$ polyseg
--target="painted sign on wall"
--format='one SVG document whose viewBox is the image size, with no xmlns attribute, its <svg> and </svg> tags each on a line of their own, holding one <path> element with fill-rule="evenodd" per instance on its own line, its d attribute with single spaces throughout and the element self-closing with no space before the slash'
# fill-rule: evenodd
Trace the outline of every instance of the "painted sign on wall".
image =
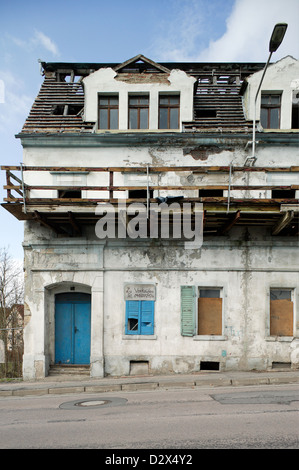
<svg viewBox="0 0 299 470">
<path fill-rule="evenodd" d="M 149 284 L 127 284 L 126 283 L 124 293 L 126 302 L 128 300 L 145 300 L 154 301 L 155 299 L 155 285 Z"/>
</svg>

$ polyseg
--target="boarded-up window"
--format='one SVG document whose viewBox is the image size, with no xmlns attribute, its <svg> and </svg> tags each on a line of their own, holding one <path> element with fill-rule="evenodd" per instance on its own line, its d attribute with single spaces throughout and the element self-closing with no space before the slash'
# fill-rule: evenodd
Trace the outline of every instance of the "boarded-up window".
<svg viewBox="0 0 299 470">
<path fill-rule="evenodd" d="M 277 289 L 271 289 L 270 294 L 270 336 L 293 336 L 293 312 L 292 291 L 287 289 L 283 290 Z"/>
<path fill-rule="evenodd" d="M 198 308 L 198 335 L 222 335 L 222 298 L 220 298 L 220 289 L 199 289 Z"/>
</svg>

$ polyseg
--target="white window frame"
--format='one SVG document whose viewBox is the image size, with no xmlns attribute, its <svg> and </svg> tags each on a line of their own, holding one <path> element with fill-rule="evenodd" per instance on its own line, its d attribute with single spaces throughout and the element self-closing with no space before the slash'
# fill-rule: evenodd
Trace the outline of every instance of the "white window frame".
<svg viewBox="0 0 299 470">
<path fill-rule="evenodd" d="M 198 341 L 223 341 L 227 340 L 227 335 L 224 334 L 225 328 L 225 317 L 224 313 L 226 308 L 226 287 L 222 285 L 223 286 L 215 285 L 196 285 L 196 316 L 195 320 L 196 332 L 198 331 L 198 299 L 200 296 L 200 290 L 219 290 L 220 294 L 220 298 L 222 298 L 222 335 L 199 335 L 197 334 L 193 336 L 193 340 Z"/>
<path fill-rule="evenodd" d="M 295 338 L 299 338 L 299 314 L 297 306 L 299 303 L 298 295 L 299 293 L 297 288 L 293 286 L 280 284 L 281 285 L 271 285 L 268 287 L 267 298 L 266 320 L 265 331 L 265 337 L 266 341 L 273 342 L 277 341 L 280 342 L 291 342 Z M 270 335 L 270 290 L 291 290 L 291 299 L 293 303 L 293 336 L 276 336 Z"/>
</svg>

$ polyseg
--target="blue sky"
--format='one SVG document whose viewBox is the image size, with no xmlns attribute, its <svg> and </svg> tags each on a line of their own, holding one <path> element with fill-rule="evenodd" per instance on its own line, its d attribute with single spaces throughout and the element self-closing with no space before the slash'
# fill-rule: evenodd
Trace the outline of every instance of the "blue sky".
<svg viewBox="0 0 299 470">
<path fill-rule="evenodd" d="M 289 55 L 299 59 L 299 0 L 100 0 L 52 0 L 48 2 L 41 0 L 0 0 L 0 84 L 4 85 L 4 97 L 0 90 L 0 165 L 16 165 L 22 161 L 22 148 L 19 140 L 14 137 L 21 129 L 42 82 L 37 59 L 49 62 L 122 62 L 140 53 L 156 61 L 216 61 L 265 62 L 268 57 L 268 44 L 274 25 L 278 22 L 287 22 L 289 26 L 283 43 L 272 58 L 273 62 Z M 0 247 L 8 247 L 13 257 L 22 259 L 23 224 L 0 207 Z M 2 188 L 5 183 L 4 172 L 0 174 L 0 199 L 6 196 Z"/>
</svg>

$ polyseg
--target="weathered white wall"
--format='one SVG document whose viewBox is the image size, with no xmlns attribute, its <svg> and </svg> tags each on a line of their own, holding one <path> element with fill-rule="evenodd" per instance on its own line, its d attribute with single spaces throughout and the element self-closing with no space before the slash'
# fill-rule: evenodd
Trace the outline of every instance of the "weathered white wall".
<svg viewBox="0 0 299 470">
<path fill-rule="evenodd" d="M 74 288 L 79 291 L 92 293 L 91 375 L 98 376 L 105 374 L 120 375 L 129 373 L 130 361 L 137 360 L 149 361 L 150 370 L 156 373 L 181 372 L 199 369 L 200 361 L 219 361 L 222 369 L 264 369 L 271 366 L 272 362 L 290 362 L 297 367 L 299 363 L 299 304 L 298 245 L 293 238 L 284 239 L 271 237 L 263 229 L 233 227 L 228 237 L 207 238 L 200 249 L 188 250 L 174 242 L 147 241 L 134 243 L 104 242 L 96 238 L 94 226 L 87 229 L 79 239 L 59 239 L 48 230 L 33 222 L 26 222 L 24 239 L 25 257 L 25 328 L 24 379 L 33 379 L 45 376 L 54 360 L 54 294 Z M 67 147 L 49 146 L 24 146 L 24 165 L 36 165 L 84 167 L 117 166 L 137 166 L 199 166 L 243 166 L 250 152 L 232 138 L 231 151 L 219 148 L 201 149 L 200 156 L 179 146 L 125 147 L 84 146 L 80 141 Z M 173 71 L 164 83 L 133 84 L 116 80 L 114 70 L 102 69 L 84 79 L 86 98 L 85 120 L 97 121 L 97 93 L 118 91 L 120 99 L 120 130 L 127 130 L 127 100 L 129 92 L 149 92 L 151 109 L 150 130 L 157 130 L 158 108 L 158 91 L 179 91 L 181 95 L 181 120 L 192 120 L 193 80 L 183 72 Z M 220 338 L 182 337 L 180 333 L 180 285 L 193 285 L 199 287 L 221 287 L 223 291 L 223 331 Z M 124 285 L 128 282 L 153 283 L 156 287 L 155 316 L 155 330 L 153 338 L 139 339 L 124 336 L 125 319 Z M 269 293 L 271 287 L 294 288 L 294 337 L 280 338 L 269 337 Z M 298 61 L 287 58 L 269 68 L 263 88 L 270 91 L 277 89 L 275 78 L 279 77 L 279 90 L 283 90 L 282 128 L 290 128 L 291 93 L 298 77 Z M 76 173 L 67 176 L 45 172 L 25 172 L 25 182 L 30 185 L 81 185 L 108 185 L 108 175 L 90 171 L 79 177 Z M 286 146 L 274 147 L 266 144 L 257 148 L 255 166 L 298 166 L 299 148 Z M 298 173 L 265 174 L 261 172 L 243 175 L 235 172 L 231 184 L 279 184 L 299 184 Z M 191 185 L 186 174 L 176 172 L 170 175 L 151 176 L 151 183 Z M 193 184 L 228 184 L 228 174 L 190 175 Z M 252 119 L 252 106 L 248 108 L 247 99 L 252 100 L 260 77 L 259 73 L 250 77 L 245 99 L 248 119 Z M 136 176 L 117 174 L 114 185 L 120 185 L 139 180 Z M 56 191 L 32 191 L 31 197 L 56 197 Z M 269 197 L 267 190 L 247 193 L 246 197 Z M 108 197 L 108 193 L 101 194 L 89 191 L 83 197 Z"/>
<path fill-rule="evenodd" d="M 72 148 L 40 147 L 24 148 L 24 164 L 30 166 L 40 166 L 40 162 L 47 162 L 47 166 L 97 167 L 104 166 L 119 167 L 132 167 L 132 175 L 115 173 L 114 180 L 115 185 L 146 185 L 146 178 L 141 175 L 134 175 L 134 166 L 143 166 L 149 163 L 149 168 L 156 166 L 206 166 L 227 166 L 231 164 L 235 166 L 243 166 L 250 153 L 243 147 L 231 151 L 218 149 L 212 149 L 205 153 L 202 160 L 195 159 L 191 154 L 178 147 L 149 148 L 139 147 Z M 24 176 L 25 183 L 29 185 L 57 185 L 70 186 L 74 185 L 83 186 L 104 186 L 109 185 L 109 173 L 91 172 L 81 175 L 74 173 L 61 175 L 44 171 L 32 172 L 25 171 Z M 256 149 L 257 160 L 255 166 L 265 167 L 270 166 L 298 166 L 299 154 L 299 147 L 276 147 L 274 152 L 272 146 L 264 146 Z M 239 172 L 234 172 L 232 178 L 232 184 L 239 185 L 245 184 L 250 185 L 269 185 L 273 184 L 284 185 L 299 184 L 299 172 L 267 174 L 263 172 L 254 172 L 244 175 Z M 159 175 L 150 175 L 150 183 L 162 185 L 175 185 L 190 186 L 189 174 L 180 172 Z M 229 185 L 229 174 L 212 174 L 206 175 L 192 175 L 192 184 Z M 31 190 L 30 197 L 57 197 L 57 191 L 37 190 Z M 95 198 L 109 198 L 108 191 L 97 192 L 93 191 L 87 191 L 81 196 Z M 270 197 L 270 193 L 265 190 L 247 192 L 246 197 L 264 198 Z M 165 191 L 155 192 L 154 196 L 165 196 Z M 114 193 L 120 197 L 126 197 L 128 193 Z M 230 195 L 244 195 L 241 191 Z"/>
<path fill-rule="evenodd" d="M 169 74 L 165 74 L 165 80 L 156 80 L 152 76 L 151 81 L 136 83 L 133 78 L 131 83 L 125 81 L 121 81 L 121 74 L 117 80 L 117 74 L 112 68 L 105 68 L 97 71 L 84 78 L 85 106 L 84 121 L 98 122 L 98 93 L 118 93 L 119 97 L 119 130 L 128 130 L 128 93 L 149 93 L 150 100 L 149 105 L 149 130 L 158 130 L 158 111 L 159 93 L 180 93 L 180 121 L 193 121 L 193 86 L 196 80 L 194 77 L 188 76 L 185 72 L 178 70 L 174 70 Z"/>
<path fill-rule="evenodd" d="M 299 61 L 290 56 L 288 56 L 269 66 L 266 72 L 256 104 L 256 119 L 260 120 L 261 92 L 282 92 L 281 105 L 280 128 L 283 129 L 291 129 L 292 103 L 293 93 L 294 89 L 299 91 Z M 263 71 L 259 71 L 248 78 L 248 86 L 244 95 L 244 107 L 247 120 L 254 120 L 254 102 L 256 94 L 262 75 Z"/>
<path fill-rule="evenodd" d="M 157 374 L 174 372 L 179 373 L 199 370 L 200 361 L 219 361 L 222 370 L 263 370 L 271 367 L 272 362 L 291 362 L 298 367 L 299 305 L 299 282 L 298 247 L 296 242 L 268 238 L 263 231 L 249 231 L 249 241 L 245 241 L 245 229 L 233 228 L 230 236 L 206 240 L 199 250 L 187 250 L 181 245 L 164 240 L 163 245 L 158 242 L 142 241 L 135 243 L 115 240 L 107 243 L 97 240 L 92 229 L 80 239 L 72 240 L 55 239 L 45 228 L 38 228 L 36 224 L 26 223 L 25 249 L 26 285 L 24 378 L 31 379 L 46 375 L 50 364 L 54 362 L 54 295 L 59 292 L 68 292 L 72 286 L 79 292 L 90 292 L 92 296 L 92 333 L 91 372 L 92 376 L 129 374 L 130 361 L 142 360 L 149 362 L 150 371 Z M 182 337 L 180 331 L 180 285 L 193 285 L 199 287 L 218 287 L 223 289 L 223 331 L 221 337 Z M 137 338 L 125 336 L 125 310 L 124 287 L 127 282 L 152 284 L 156 285 L 155 318 L 155 328 L 153 337 Z M 272 287 L 293 288 L 294 295 L 294 337 L 278 338 L 269 336 L 269 294 Z"/>
</svg>

